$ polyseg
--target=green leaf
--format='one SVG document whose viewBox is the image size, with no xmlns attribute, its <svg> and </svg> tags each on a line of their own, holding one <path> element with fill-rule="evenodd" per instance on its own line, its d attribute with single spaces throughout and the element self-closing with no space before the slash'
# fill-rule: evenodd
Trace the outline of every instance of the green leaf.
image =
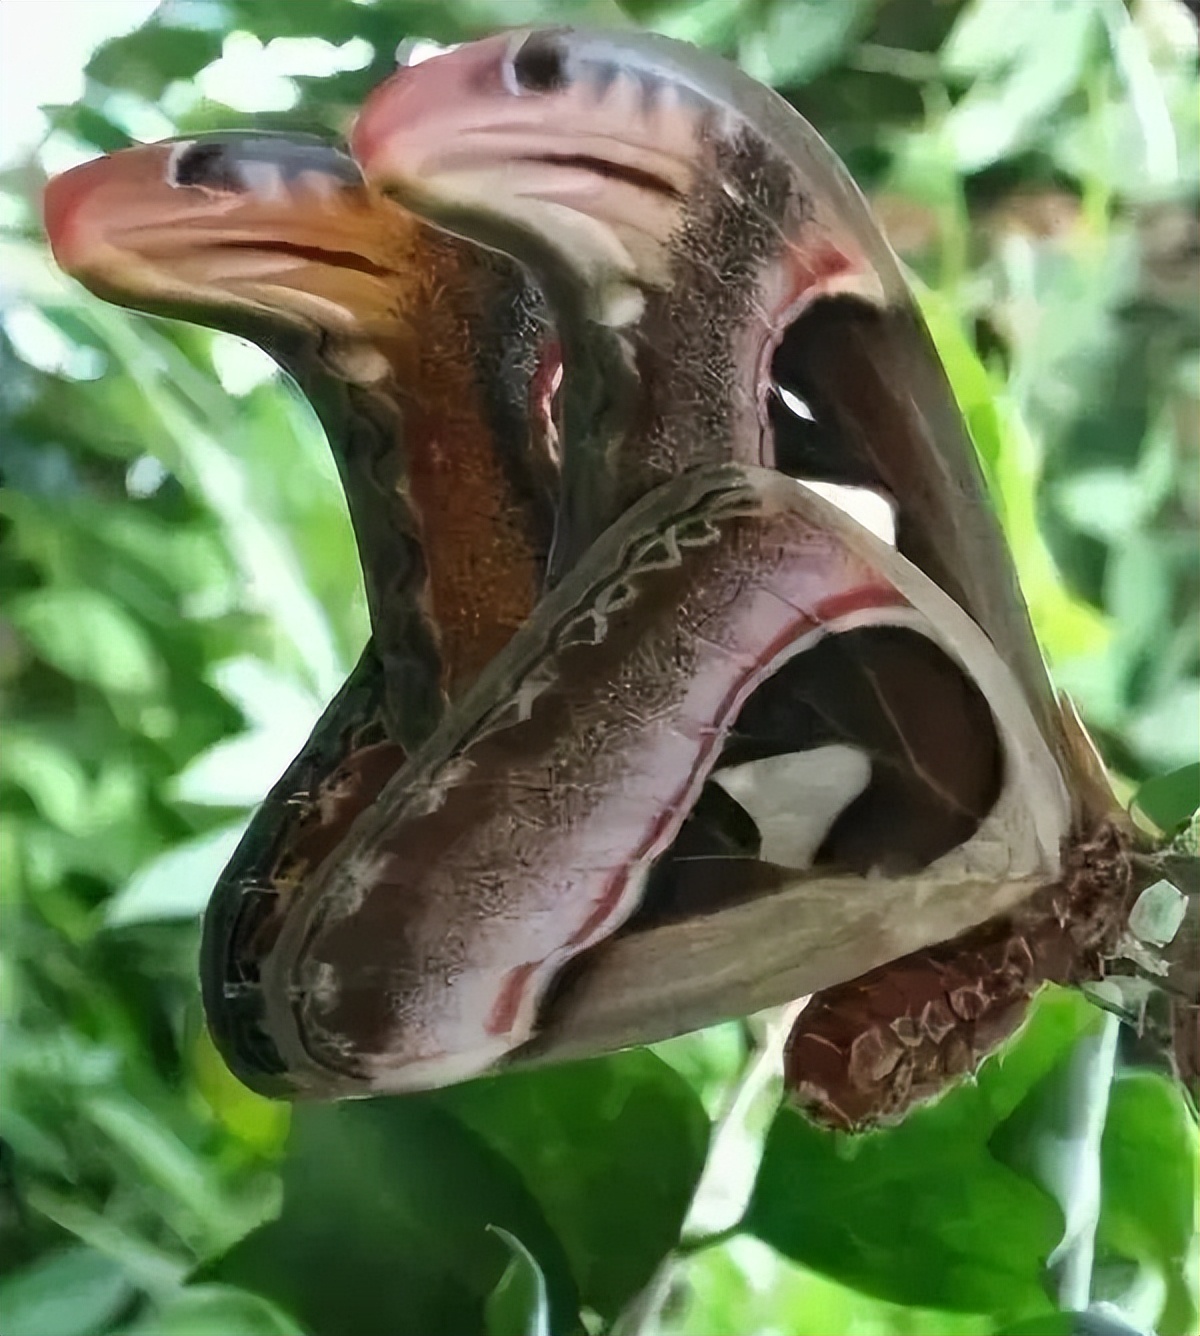
<svg viewBox="0 0 1200 1336">
<path fill-rule="evenodd" d="M 952 302 L 945 295 L 917 281 L 914 286 L 922 317 L 929 331 L 989 483 L 995 491 L 999 488 L 994 476 L 1005 448 L 1004 430 L 997 404 L 996 390 L 990 375 L 964 331 L 960 317 Z"/>
<path fill-rule="evenodd" d="M 87 778 L 76 756 L 65 748 L 55 745 L 43 732 L 16 724 L 6 724 L 4 744 L 0 751 L 0 778 L 22 788 L 46 820 L 66 832 L 77 832 L 85 826 L 89 798 Z"/>
<path fill-rule="evenodd" d="M 1024 25 L 1013 22 L 1012 0 L 974 0 L 961 8 L 955 23 L 940 52 L 941 63 L 948 74 L 964 79 L 1000 73 L 1020 55 L 1027 39 Z"/>
<path fill-rule="evenodd" d="M 1135 533 L 1143 520 L 1131 470 L 1115 466 L 1091 468 L 1074 474 L 1055 489 L 1055 499 L 1063 515 L 1078 532 L 1089 534 L 1107 544 L 1121 543 Z"/>
<path fill-rule="evenodd" d="M 1083 81 L 1089 57 L 1102 32 L 1098 6 L 1091 0 L 1045 0 L 1021 10 L 1021 23 L 1012 23 L 1010 0 L 984 0 L 965 12 L 956 36 L 952 35 L 943 57 L 950 69 L 962 72 L 970 70 L 988 75 L 976 81 L 948 113 L 942 129 L 954 149 L 961 172 L 973 173 L 1027 146 L 1043 133 L 1048 118 Z"/>
<path fill-rule="evenodd" d="M 220 663 L 210 673 L 214 685 L 241 710 L 251 727 L 245 732 L 219 742 L 193 758 L 172 782 L 172 794 L 178 801 L 225 807 L 251 807 L 257 804 L 304 745 L 321 713 L 323 702 L 290 677 L 260 660 L 244 658 Z"/>
<path fill-rule="evenodd" d="M 1094 1238 L 1100 1208 L 1101 1188 L 1100 1146 L 1114 1069 L 1119 1027 L 1116 1017 L 1095 1011 L 1087 1029 L 1074 1046 L 994 1134 L 989 1144 L 994 1157 L 1041 1187 L 1058 1203 L 1063 1219 L 1063 1231 L 1054 1252 L 1048 1260 L 1046 1286 L 1062 1303 L 1074 1306 L 1087 1304 L 1091 1296 L 1090 1241 Z"/>
<path fill-rule="evenodd" d="M 264 1298 L 229 1286 L 197 1285 L 188 1287 L 146 1317 L 121 1332 L 119 1336 L 305 1336 L 303 1329 L 293 1320 Z"/>
<path fill-rule="evenodd" d="M 49 117 L 56 130 L 65 131 L 102 152 L 111 153 L 130 146 L 133 141 L 128 133 L 103 114 L 82 104 L 64 106 L 43 106 L 43 110 Z"/>
<path fill-rule="evenodd" d="M 729 1091 L 738 1080 L 747 1060 L 747 1039 L 744 1025 L 739 1021 L 728 1021 L 697 1032 L 682 1035 L 654 1044 L 650 1051 L 676 1071 L 699 1097 L 704 1108 L 712 1116 L 717 1116 L 727 1103 Z"/>
<path fill-rule="evenodd" d="M 1189 766 L 1195 760 L 1200 732 L 1200 681 L 1191 676 L 1178 682 L 1137 712 L 1128 726 L 1128 736 L 1131 746 L 1148 764 L 1161 769 Z"/>
<path fill-rule="evenodd" d="M 129 1280 L 154 1293 L 173 1291 L 181 1284 L 190 1268 L 190 1261 L 179 1252 L 168 1252 L 138 1235 L 136 1222 L 119 1222 L 62 1192 L 34 1183 L 27 1193 L 28 1205 L 74 1237 L 81 1243 L 102 1254 L 121 1267 Z"/>
<path fill-rule="evenodd" d="M 203 1159 L 196 1150 L 186 1144 L 167 1122 L 155 1117 L 153 1110 L 123 1091 L 109 1095 L 98 1095 L 88 1099 L 84 1107 L 91 1122 L 148 1183 L 170 1198 L 215 1239 L 227 1239 L 229 1224 L 227 1205 L 222 1198 L 217 1181 L 217 1167 Z"/>
<path fill-rule="evenodd" d="M 534 1257 L 514 1235 L 493 1225 L 492 1231 L 504 1241 L 514 1255 L 486 1304 L 486 1336 L 550 1336 L 548 1300 L 545 1279 Z"/>
<path fill-rule="evenodd" d="M 1103 650 L 1109 639 L 1109 626 L 1097 611 L 1070 593 L 1059 573 L 1038 523 L 1038 495 L 1041 467 L 1034 441 L 1015 405 L 1004 396 L 963 331 L 958 315 L 944 296 L 918 284 L 919 304 L 987 477 L 989 489 L 1016 564 L 1022 591 L 1041 644 L 1054 662 Z"/>
<path fill-rule="evenodd" d="M 677 1307 L 683 1311 L 669 1329 L 684 1336 L 712 1336 L 716 1333 L 814 1333 L 853 1336 L 991 1336 L 994 1324 L 986 1317 L 896 1306 L 866 1295 L 797 1266 L 752 1237 L 740 1235 L 723 1244 L 687 1256 L 676 1272 L 681 1292 Z"/>
<path fill-rule="evenodd" d="M 219 386 L 201 377 L 168 338 L 127 314 L 97 304 L 86 308 L 90 323 L 124 373 L 131 400 L 127 410 L 153 437 L 157 456 L 210 508 L 253 596 L 254 605 L 270 614 L 281 635 L 292 643 L 318 694 L 329 696 L 341 685 L 347 665 L 337 647 L 329 617 L 302 579 L 297 545 L 257 501 L 242 453 L 256 444 L 252 430 L 238 439 L 237 420 Z M 272 442 L 281 467 L 324 449 L 309 415 L 309 430 L 284 443 Z M 196 388 L 204 400 L 202 411 L 189 404 L 184 388 Z M 154 374 L 144 374 L 147 363 L 154 366 Z"/>
<path fill-rule="evenodd" d="M 742 22 L 743 0 L 692 0 L 663 4 L 650 0 L 623 0 L 624 9 L 639 23 L 672 38 L 718 49 L 728 49 L 735 39 Z"/>
<path fill-rule="evenodd" d="M 267 1099 L 251 1091 L 232 1074 L 219 1054 L 207 1029 L 202 1027 L 192 1048 L 192 1073 L 198 1091 L 220 1121 L 238 1140 L 264 1155 L 276 1158 L 282 1153 L 291 1117 L 291 1106 L 280 1101 Z"/>
<path fill-rule="evenodd" d="M 297 1108 L 283 1170 L 284 1202 L 279 1218 L 253 1232 L 209 1268 L 203 1278 L 229 1282 L 267 1296 L 321 1336 L 350 1336 L 386 1331 L 389 1336 L 451 1336 L 483 1330 L 486 1302 L 509 1265 L 509 1251 L 488 1226 L 500 1226 L 525 1241 L 546 1279 L 553 1322 L 567 1331 L 577 1322 L 577 1301 L 566 1260 L 539 1207 L 513 1168 L 452 1116 L 425 1096 Z"/>
<path fill-rule="evenodd" d="M 120 604 L 92 588 L 47 588 L 16 597 L 9 604 L 7 616 L 44 660 L 74 680 L 96 685 L 104 691 L 123 696 L 149 696 L 158 692 L 163 682 L 162 664 L 146 633 Z"/>
<path fill-rule="evenodd" d="M 933 1105 L 915 1111 L 898 1127 L 856 1138 L 816 1129 L 790 1109 L 781 1110 L 771 1130 L 744 1227 L 796 1261 L 869 1293 L 894 1302 L 969 1312 L 1011 1313 L 1044 1310 L 1049 1303 L 1043 1288 L 1044 1263 L 1062 1236 L 1062 1215 L 1045 1191 L 997 1160 L 987 1144 L 994 1130 L 1059 1062 L 1094 1019 L 1090 1007 L 1076 995 L 1051 990 L 1040 997 L 1031 1020 L 1014 1040 L 985 1062 L 975 1082 L 960 1083 Z"/>
<path fill-rule="evenodd" d="M 763 17 L 738 45 L 738 63 L 752 76 L 773 86 L 804 84 L 836 63 L 869 25 L 880 0 L 841 0 L 833 5 L 821 0 L 774 0 Z"/>
<path fill-rule="evenodd" d="M 32 1265 L 8 1274 L 0 1282 L 0 1318 L 5 1336 L 89 1336 L 104 1331 L 133 1297 L 133 1289 L 123 1270 L 114 1261 L 88 1248 L 72 1248 L 47 1255 Z"/>
<path fill-rule="evenodd" d="M 1111 610 L 1116 633 L 1112 656 L 1122 682 L 1130 683 L 1144 659 L 1147 645 L 1162 644 L 1170 633 L 1175 615 L 1169 556 L 1160 543 L 1144 534 L 1136 534 L 1111 550 L 1104 582 L 1105 605 Z"/>
<path fill-rule="evenodd" d="M 1137 808 L 1154 822 L 1165 834 L 1170 835 L 1185 826 L 1200 807 L 1200 761 L 1146 781 L 1136 792 L 1134 802 Z"/>
<path fill-rule="evenodd" d="M 607 1318 L 615 1317 L 650 1278 L 677 1240 L 705 1159 L 710 1123 L 695 1093 L 672 1068 L 651 1053 L 634 1051 L 592 1061 L 505 1075 L 449 1089 L 435 1098 L 515 1168 L 540 1205 L 569 1258 L 582 1301 Z"/>
<path fill-rule="evenodd" d="M 129 35 L 107 42 L 94 55 L 88 65 L 88 74 L 101 83 L 138 92 L 152 98 L 160 96 L 170 81 L 177 79 L 189 80 L 220 54 L 222 33 L 218 30 L 174 27 L 152 20 Z"/>
<path fill-rule="evenodd" d="M 1200 1158 L 1197 1133 L 1180 1092 L 1168 1081 L 1150 1072 L 1130 1072 L 1119 1078 L 1112 1090 L 1101 1150 L 1103 1189 L 1101 1214 L 1097 1237 L 1097 1262 L 1115 1258 L 1133 1262 L 1153 1275 L 1165 1294 L 1162 1310 L 1150 1323 L 1161 1336 L 1180 1336 L 1195 1331 L 1199 1314 L 1195 1265 L 1198 1240 L 1196 1187 Z"/>
<path fill-rule="evenodd" d="M 142 867 L 125 886 L 112 896 L 105 907 L 105 921 L 109 927 L 123 927 L 142 922 L 197 917 L 202 914 L 219 874 L 229 861 L 245 831 L 246 819 L 240 819 L 171 848 Z"/>
</svg>

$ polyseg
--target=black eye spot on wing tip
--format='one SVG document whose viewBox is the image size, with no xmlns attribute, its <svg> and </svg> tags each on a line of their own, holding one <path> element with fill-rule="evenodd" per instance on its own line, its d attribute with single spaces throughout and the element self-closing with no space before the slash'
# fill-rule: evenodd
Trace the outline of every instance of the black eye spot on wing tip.
<svg viewBox="0 0 1200 1336">
<path fill-rule="evenodd" d="M 287 135 L 268 132 L 227 132 L 218 137 L 181 142 L 169 169 L 169 183 L 179 187 L 197 187 L 218 192 L 243 194 L 253 192 L 258 174 L 264 169 L 289 185 L 312 175 L 339 189 L 345 197 L 367 196 L 361 170 L 351 157 L 336 144 L 311 135 Z"/>
<path fill-rule="evenodd" d="M 182 150 L 175 159 L 171 176 L 173 184 L 179 187 L 196 186 L 229 193 L 244 193 L 246 184 L 237 164 L 222 143 L 193 143 Z"/>
<path fill-rule="evenodd" d="M 540 33 L 530 36 L 512 56 L 511 65 L 514 85 L 522 92 L 539 94 L 559 91 L 570 84 L 567 50 L 560 37 L 555 34 Z"/>
</svg>

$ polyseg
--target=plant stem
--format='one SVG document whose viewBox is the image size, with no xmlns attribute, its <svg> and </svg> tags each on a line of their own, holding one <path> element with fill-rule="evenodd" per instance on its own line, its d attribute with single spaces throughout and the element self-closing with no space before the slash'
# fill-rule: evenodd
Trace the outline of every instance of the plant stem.
<svg viewBox="0 0 1200 1336">
<path fill-rule="evenodd" d="M 662 1261 L 651 1280 L 615 1322 L 610 1336 L 649 1336 L 655 1329 L 664 1303 L 683 1263 L 696 1254 L 736 1236 L 757 1169 L 757 1158 L 747 1181 L 737 1183 L 735 1193 L 729 1194 L 728 1177 L 747 1168 L 744 1156 L 738 1164 L 735 1159 L 739 1141 L 746 1136 L 745 1120 L 756 1101 L 781 1072 L 783 1047 L 796 1015 L 803 1006 L 806 998 L 762 1019 L 761 1029 L 754 1034 L 739 1073 L 729 1088 L 723 1112 L 714 1120 L 706 1162 L 694 1190 L 678 1244 Z M 694 1232 L 698 1220 L 706 1225 L 714 1207 L 731 1207 L 734 1219 L 718 1228 Z"/>
<path fill-rule="evenodd" d="M 1065 1090 L 1068 1100 L 1067 1121 L 1057 1141 L 1062 1151 L 1047 1167 L 1047 1186 L 1058 1200 L 1065 1217 L 1064 1237 L 1047 1263 L 1056 1280 L 1057 1301 L 1061 1310 L 1083 1312 L 1090 1304 L 1095 1241 L 1101 1205 L 1101 1142 L 1108 1111 L 1120 1021 L 1106 1013 L 1099 1028 L 1078 1041 L 1065 1073 Z"/>
</svg>

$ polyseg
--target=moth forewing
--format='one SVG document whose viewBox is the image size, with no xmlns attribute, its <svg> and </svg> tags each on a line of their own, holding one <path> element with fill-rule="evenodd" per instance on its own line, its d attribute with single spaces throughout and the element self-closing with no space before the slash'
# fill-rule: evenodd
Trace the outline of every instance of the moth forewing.
<svg viewBox="0 0 1200 1336">
<path fill-rule="evenodd" d="M 990 876 L 1053 878 L 1070 815 L 1065 786 L 1011 674 L 970 618 L 916 568 L 827 500 L 772 470 L 727 467 L 687 475 L 639 502 L 555 591 L 413 762 L 395 778 L 306 890 L 267 964 L 269 1028 L 292 1059 L 320 1070 L 339 1093 L 440 1085 L 483 1071 L 534 1037 L 546 994 L 564 966 L 617 932 L 639 905 L 652 864 L 671 844 L 743 702 L 784 663 L 818 639 L 865 625 L 909 626 L 941 647 L 984 691 L 1004 750 L 1002 797 L 972 839 L 912 885 L 918 921 L 925 895 Z M 720 973 L 690 983 L 717 1012 L 725 1005 Z M 531 703 L 510 709 L 529 677 L 541 684 Z M 646 1039 L 664 1022 L 651 1005 L 645 1013 Z"/>
</svg>

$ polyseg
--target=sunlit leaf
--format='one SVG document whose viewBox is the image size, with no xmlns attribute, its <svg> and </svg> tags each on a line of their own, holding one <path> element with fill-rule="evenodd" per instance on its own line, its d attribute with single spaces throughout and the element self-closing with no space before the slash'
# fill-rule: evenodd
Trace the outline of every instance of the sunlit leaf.
<svg viewBox="0 0 1200 1336">
<path fill-rule="evenodd" d="M 771 0 L 753 30 L 738 44 L 738 62 L 749 74 L 772 85 L 801 85 L 833 64 L 867 27 L 879 0 L 844 0 L 834 6 L 817 0 Z"/>
<path fill-rule="evenodd" d="M 320 714 L 323 701 L 261 660 L 246 658 L 221 663 L 212 670 L 211 677 L 220 690 L 238 706 L 252 726 L 248 732 L 223 740 L 194 758 L 173 781 L 173 795 L 181 801 L 227 807 L 251 807 L 258 803 L 301 749 Z"/>
<path fill-rule="evenodd" d="M 202 913 L 218 876 L 231 857 L 245 830 L 246 820 L 241 819 L 171 848 L 147 864 L 109 900 L 104 914 L 110 927 L 120 927 L 146 921 L 197 917 Z"/>
<path fill-rule="evenodd" d="M 134 1293 L 129 1281 L 120 1267 L 104 1255 L 82 1248 L 72 1248 L 52 1253 L 31 1266 L 5 1275 L 0 1281 L 0 1310 L 5 1336 L 98 1336 L 120 1313 Z"/>
<path fill-rule="evenodd" d="M 678 1275 L 683 1283 L 675 1325 L 670 1328 L 689 1336 L 708 1336 L 729 1332 L 846 1333 L 903 1333 L 907 1336 L 990 1336 L 995 1326 L 990 1317 L 897 1306 L 837 1283 L 791 1262 L 751 1236 L 739 1235 L 723 1245 L 711 1247 L 686 1259 Z"/>
<path fill-rule="evenodd" d="M 34 730 L 16 725 L 6 727 L 4 746 L 0 750 L 0 778 L 23 789 L 46 819 L 67 832 L 83 828 L 88 804 L 88 786 L 86 776 L 76 757 Z"/>
<path fill-rule="evenodd" d="M 1183 679 L 1140 710 L 1130 722 L 1127 732 L 1132 746 L 1155 768 L 1183 767 L 1194 762 L 1200 736 L 1200 681 L 1193 677 Z"/>
<path fill-rule="evenodd" d="M 241 1142 L 260 1153 L 275 1156 L 282 1152 L 290 1121 L 291 1107 L 283 1102 L 265 1099 L 251 1091 L 233 1076 L 218 1053 L 206 1028 L 198 1035 L 193 1048 L 193 1068 L 197 1089 L 224 1126 Z"/>
<path fill-rule="evenodd" d="M 1102 1193 L 1100 1145 L 1115 1066 L 1119 1024 L 1115 1017 L 1097 1012 L 1073 1046 L 1009 1117 L 1000 1124 L 988 1144 L 993 1156 L 1045 1190 L 1058 1206 L 1062 1216 L 1062 1232 L 1046 1264 L 1046 1286 L 1066 1306 L 1083 1306 L 1090 1298 L 1091 1248 L 1095 1235 Z"/>
<path fill-rule="evenodd" d="M 1035 445 L 1015 405 L 1007 401 L 964 334 L 960 322 L 948 302 L 934 290 L 918 288 L 923 313 L 988 478 L 994 501 L 1015 559 L 1022 591 L 1040 641 L 1053 662 L 1093 653 L 1105 647 L 1110 632 L 1101 615 L 1067 589 L 1042 536 L 1037 518 L 1040 468 Z"/>
<path fill-rule="evenodd" d="M 950 37 L 943 57 L 951 72 L 983 75 L 949 113 L 943 127 L 963 172 L 976 171 L 1022 148 L 1044 131 L 1046 120 L 1082 81 L 1089 56 L 1103 35 L 1097 0 L 1050 0 L 1022 11 L 1022 23 L 1011 22 L 1012 10 L 1006 0 L 973 0 Z"/>
<path fill-rule="evenodd" d="M 51 588 L 22 595 L 8 603 L 8 615 L 15 627 L 50 665 L 78 681 L 92 683 L 106 691 L 125 696 L 142 697 L 156 693 L 162 685 L 162 665 L 145 631 L 118 603 L 93 588 Z"/>
</svg>

